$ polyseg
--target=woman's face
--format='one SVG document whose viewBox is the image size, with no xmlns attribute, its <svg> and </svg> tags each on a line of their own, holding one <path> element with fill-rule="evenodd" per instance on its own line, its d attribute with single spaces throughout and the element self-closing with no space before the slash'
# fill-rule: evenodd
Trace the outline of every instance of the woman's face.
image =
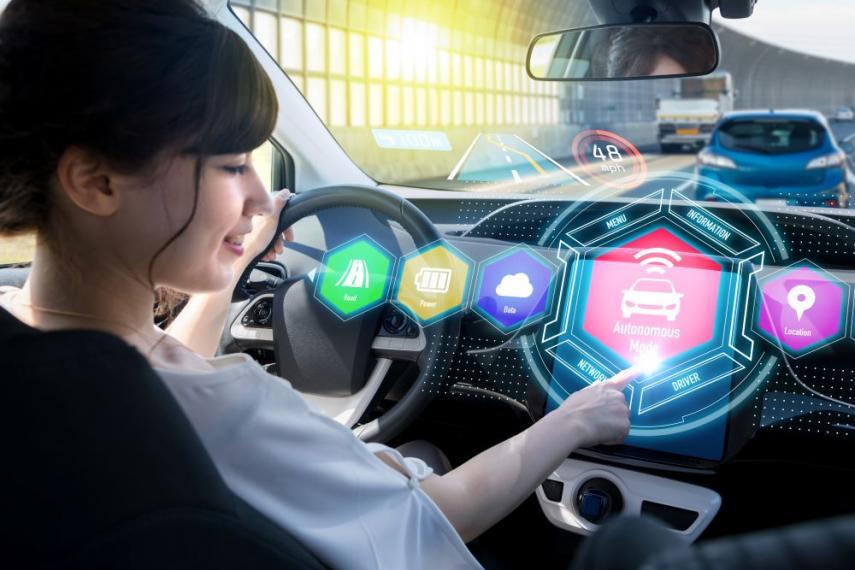
<svg viewBox="0 0 855 570">
<path fill-rule="evenodd" d="M 196 210 L 193 214 L 196 157 L 178 156 L 167 162 L 154 178 L 117 181 L 122 198 L 120 207 L 111 223 L 117 245 L 124 250 L 122 256 L 147 283 L 149 262 L 159 249 L 177 232 L 192 215 L 192 220 L 185 230 L 157 257 L 152 274 L 155 285 L 166 286 L 188 293 L 220 290 L 230 285 L 243 252 L 241 244 L 244 236 L 251 231 L 253 216 L 270 212 L 272 208 L 270 195 L 253 168 L 250 153 L 207 157 L 202 168 Z"/>
</svg>

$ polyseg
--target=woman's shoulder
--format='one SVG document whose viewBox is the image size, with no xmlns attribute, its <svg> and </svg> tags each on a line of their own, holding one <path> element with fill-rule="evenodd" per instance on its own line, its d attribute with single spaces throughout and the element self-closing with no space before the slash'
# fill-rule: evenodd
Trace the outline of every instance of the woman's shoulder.
<svg viewBox="0 0 855 570">
<path fill-rule="evenodd" d="M 17 287 L 0 285 L 0 304 L 5 300 L 7 300 L 21 291 L 21 289 Z"/>
<path fill-rule="evenodd" d="M 195 398 L 203 395 L 207 398 L 231 400 L 235 398 L 242 400 L 248 397 L 253 398 L 263 392 L 268 398 L 294 400 L 295 392 L 288 382 L 269 373 L 256 361 L 246 354 L 238 353 L 210 358 L 205 358 L 194 354 L 203 364 L 163 367 L 155 365 L 154 369 L 174 391 L 185 393 L 188 397 Z"/>
<path fill-rule="evenodd" d="M 0 286 L 0 308 L 19 318 L 18 312 L 15 307 L 15 299 L 21 291 L 21 288 L 10 286 Z"/>
<path fill-rule="evenodd" d="M 207 358 L 197 354 L 189 349 L 180 350 L 176 347 L 165 346 L 163 350 L 167 350 L 171 353 L 163 356 L 163 362 L 153 362 L 152 365 L 158 373 L 165 375 L 191 377 L 197 376 L 208 377 L 225 377 L 237 375 L 244 375 L 255 361 L 247 354 L 239 353 Z"/>
</svg>

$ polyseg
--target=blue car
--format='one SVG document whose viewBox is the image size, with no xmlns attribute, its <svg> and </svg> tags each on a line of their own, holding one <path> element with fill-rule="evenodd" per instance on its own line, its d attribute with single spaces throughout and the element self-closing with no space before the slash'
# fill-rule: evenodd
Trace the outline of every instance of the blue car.
<svg viewBox="0 0 855 570">
<path fill-rule="evenodd" d="M 825 118 L 818 112 L 803 110 L 774 111 L 737 111 L 724 115 L 714 129 L 709 145 L 698 154 L 698 174 L 718 181 L 738 191 L 751 201 L 786 206 L 849 207 L 851 177 L 844 149 L 851 153 L 851 144 L 845 143 L 843 148 L 837 144 Z M 698 199 L 715 200 L 715 195 L 700 193 Z"/>
</svg>

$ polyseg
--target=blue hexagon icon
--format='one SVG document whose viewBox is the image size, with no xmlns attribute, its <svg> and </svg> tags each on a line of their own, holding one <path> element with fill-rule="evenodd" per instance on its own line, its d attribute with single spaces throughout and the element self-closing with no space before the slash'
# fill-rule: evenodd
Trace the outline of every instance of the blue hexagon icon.
<svg viewBox="0 0 855 570">
<path fill-rule="evenodd" d="M 478 278 L 475 300 L 471 309 L 502 332 L 509 333 L 547 314 L 551 305 L 555 268 L 540 255 L 527 246 L 520 245 L 489 259 L 482 263 Z"/>
</svg>

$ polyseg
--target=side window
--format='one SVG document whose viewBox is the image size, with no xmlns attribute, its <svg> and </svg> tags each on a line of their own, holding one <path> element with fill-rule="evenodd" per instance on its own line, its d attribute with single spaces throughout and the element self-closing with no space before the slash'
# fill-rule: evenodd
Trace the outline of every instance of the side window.
<svg viewBox="0 0 855 570">
<path fill-rule="evenodd" d="M 294 191 L 294 171 L 293 162 L 288 154 L 273 141 L 269 140 L 253 152 L 252 157 L 253 166 L 268 190 L 272 192 L 285 188 Z"/>
<path fill-rule="evenodd" d="M 13 237 L 4 237 L 0 236 L 0 266 L 22 263 L 27 263 L 31 262 L 34 256 L 35 244 L 35 235 L 30 234 Z"/>
<path fill-rule="evenodd" d="M 269 140 L 252 153 L 252 165 L 262 181 L 270 192 L 280 189 L 275 187 L 277 182 L 274 175 L 274 164 L 276 157 L 277 150 Z"/>
</svg>

